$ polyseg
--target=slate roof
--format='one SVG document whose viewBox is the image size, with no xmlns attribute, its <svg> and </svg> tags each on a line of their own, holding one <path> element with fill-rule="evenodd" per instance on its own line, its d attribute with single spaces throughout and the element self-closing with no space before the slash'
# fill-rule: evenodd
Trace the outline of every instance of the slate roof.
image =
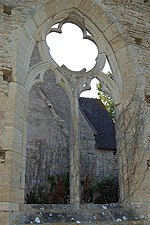
<svg viewBox="0 0 150 225">
<path fill-rule="evenodd" d="M 116 139 L 115 128 L 115 124 L 108 113 L 100 99 L 85 98 L 81 97 L 79 99 L 79 103 L 80 109 L 83 114 L 87 120 L 90 126 L 92 126 L 94 129 L 96 146 L 94 146 L 98 149 L 107 149 L 116 150 Z"/>
</svg>

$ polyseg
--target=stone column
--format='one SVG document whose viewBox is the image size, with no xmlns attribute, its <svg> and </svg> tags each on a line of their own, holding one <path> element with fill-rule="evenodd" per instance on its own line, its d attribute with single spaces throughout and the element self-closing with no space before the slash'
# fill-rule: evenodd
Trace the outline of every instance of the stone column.
<svg viewBox="0 0 150 225">
<path fill-rule="evenodd" d="M 65 66 L 63 66 L 59 69 L 61 73 L 61 77 L 63 74 L 63 79 L 58 79 L 59 83 L 67 92 L 70 99 L 71 111 L 72 124 L 70 134 L 71 134 L 70 149 L 70 203 L 74 209 L 78 209 L 80 205 L 80 167 L 79 169 L 80 163 L 80 154 L 79 149 L 80 145 L 79 136 L 79 106 L 78 99 L 80 91 L 80 87 L 81 81 L 84 75 L 85 70 L 76 72 L 68 70 Z"/>
<path fill-rule="evenodd" d="M 79 146 L 79 114 L 78 99 L 76 95 L 74 95 L 72 99 L 71 105 L 72 119 L 72 136 L 70 152 L 70 203 L 72 204 L 73 208 L 78 209 L 80 205 L 80 171 L 79 167 L 80 163 L 79 164 L 80 159 Z"/>
</svg>

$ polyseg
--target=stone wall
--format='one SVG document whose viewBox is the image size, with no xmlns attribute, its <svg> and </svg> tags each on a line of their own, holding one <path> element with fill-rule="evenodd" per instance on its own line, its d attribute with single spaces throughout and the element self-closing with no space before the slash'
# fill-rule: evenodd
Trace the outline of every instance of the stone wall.
<svg viewBox="0 0 150 225">
<path fill-rule="evenodd" d="M 118 164 L 117 159 L 116 152 L 113 152 L 113 150 L 105 149 L 104 150 L 95 148 L 95 137 L 93 128 L 91 127 L 81 112 L 80 113 L 80 149 L 81 155 L 80 162 L 81 176 L 82 178 L 86 177 L 86 176 L 90 178 L 90 180 L 94 180 L 95 179 L 101 181 L 105 178 L 108 177 L 118 177 Z"/>
</svg>

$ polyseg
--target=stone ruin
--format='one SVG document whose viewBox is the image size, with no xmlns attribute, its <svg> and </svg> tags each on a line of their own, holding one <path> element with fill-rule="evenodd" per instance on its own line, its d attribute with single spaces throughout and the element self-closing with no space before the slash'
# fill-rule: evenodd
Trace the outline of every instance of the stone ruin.
<svg viewBox="0 0 150 225">
<path fill-rule="evenodd" d="M 150 126 L 149 105 L 150 91 L 149 58 L 150 52 L 149 48 L 150 16 L 150 2 L 142 0 L 114 0 L 110 1 L 106 0 L 66 0 L 62 1 L 58 0 L 33 0 L 27 1 L 13 0 L 0 0 L 0 31 L 1 35 L 0 66 L 0 224 L 4 225 L 13 224 L 11 215 L 13 211 L 13 221 L 17 222 L 14 218 L 27 207 L 24 200 L 25 186 L 26 156 L 27 142 L 27 126 L 29 99 L 30 92 L 33 86 L 43 82 L 44 76 L 49 70 L 53 71 L 57 85 L 64 89 L 67 95 L 70 106 L 70 119 L 72 124 L 69 154 L 70 160 L 70 207 L 74 210 L 81 208 L 80 193 L 80 165 L 79 120 L 79 108 L 78 99 L 81 92 L 90 89 L 90 83 L 93 78 L 98 78 L 101 82 L 105 91 L 109 92 L 113 99 L 116 113 L 116 135 L 117 153 L 119 172 L 120 194 L 120 202 L 122 206 L 131 207 L 140 215 L 150 222 L 150 152 L 149 146 Z M 59 27 L 54 30 L 59 33 L 64 23 L 70 22 L 75 24 L 81 28 L 84 37 L 93 41 L 96 45 L 98 49 L 98 55 L 96 60 L 96 64 L 92 70 L 70 71 L 64 66 L 58 66 L 49 53 L 49 49 L 46 42 L 46 37 L 48 33 L 53 31 L 53 25 L 58 23 Z M 102 72 L 107 58 L 114 76 L 113 80 Z M 51 102 L 47 102 L 45 98 L 45 103 L 50 107 Z M 38 50 L 39 55 L 33 53 Z M 140 225 L 146 222 L 139 222 Z M 68 130 L 64 129 L 64 134 Z M 34 223 L 38 223 L 38 218 Z M 35 56 L 34 61 L 32 56 Z"/>
</svg>

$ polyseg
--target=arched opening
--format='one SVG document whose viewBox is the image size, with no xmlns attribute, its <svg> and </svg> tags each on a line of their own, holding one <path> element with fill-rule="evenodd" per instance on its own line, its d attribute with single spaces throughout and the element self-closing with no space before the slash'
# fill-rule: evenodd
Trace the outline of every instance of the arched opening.
<svg viewBox="0 0 150 225">
<path fill-rule="evenodd" d="M 30 91 L 29 96 L 28 116 L 27 139 L 27 143 L 26 152 L 27 156 L 26 161 L 25 193 L 25 202 L 29 204 L 66 204 L 69 200 L 69 173 L 70 161 L 69 156 L 70 134 L 71 127 L 70 108 L 68 97 L 63 89 L 56 85 L 56 80 L 54 74 L 50 69 L 45 74 L 43 79 L 43 83 L 33 85 Z"/>
<path fill-rule="evenodd" d="M 85 28 L 84 33 L 81 29 L 81 28 L 73 23 L 68 23 L 68 22 L 61 25 L 62 24 L 55 24 L 55 25 L 51 27 L 50 33 L 47 35 L 46 40 L 50 50 L 50 54 L 56 63 L 60 66 L 64 65 L 69 69 L 73 71 L 79 71 L 83 69 L 84 68 L 88 71 L 92 69 L 95 66 L 98 53 L 98 51 L 97 47 L 93 41 L 92 40 L 91 35 Z"/>
<path fill-rule="evenodd" d="M 80 113 L 80 121 L 79 125 L 80 133 L 80 155 L 81 159 L 80 163 L 81 171 L 81 201 L 84 203 L 95 203 L 99 204 L 114 203 L 119 201 L 119 171 L 117 153 L 116 137 L 115 122 L 115 111 L 112 97 L 107 93 L 103 90 L 102 83 L 96 78 L 91 79 L 91 90 L 86 91 L 82 92 L 79 99 Z M 107 60 L 103 72 L 107 73 L 113 80 L 112 70 L 111 72 L 110 67 L 108 61 Z"/>
<path fill-rule="evenodd" d="M 80 204 L 80 200 L 82 202 L 90 202 L 86 199 L 88 198 L 85 193 L 80 194 L 82 188 L 83 190 L 84 188 L 83 183 L 88 181 L 86 181 L 86 179 L 89 175 L 86 171 L 93 171 L 91 179 L 93 183 L 97 183 L 97 179 L 102 179 L 107 176 L 106 174 L 112 175 L 109 172 L 104 175 L 99 175 L 101 173 L 100 170 L 101 165 L 99 163 L 101 157 L 101 162 L 104 162 L 105 155 L 103 158 L 103 152 L 100 157 L 98 157 L 99 153 L 95 151 L 95 153 L 90 153 L 92 152 L 92 148 L 97 148 L 95 143 L 92 141 L 97 138 L 97 131 L 93 132 L 95 135 L 93 139 L 91 142 L 93 142 L 89 152 L 85 151 L 84 139 L 81 134 L 81 136 L 79 136 L 79 129 L 81 132 L 79 121 L 81 120 L 82 116 L 79 112 L 79 106 L 80 104 L 75 101 L 79 98 L 79 93 L 82 92 L 81 87 L 85 90 L 89 88 L 86 82 L 84 83 L 82 79 L 82 77 L 86 77 L 86 73 L 88 77 L 89 75 L 87 74 L 92 74 L 92 70 L 96 68 L 100 65 L 96 62 L 97 59 L 98 49 L 94 43 L 94 39 L 91 34 L 87 31 L 87 29 L 82 27 L 82 33 L 81 30 L 78 26 L 74 25 L 70 25 L 75 26 L 75 30 L 78 29 L 80 35 L 79 36 L 81 40 L 81 32 L 85 42 L 86 39 L 90 42 L 95 45 L 94 56 L 92 59 L 92 64 L 90 63 L 91 59 L 87 62 L 87 58 L 81 63 L 80 67 L 76 67 L 76 64 L 74 65 L 75 59 L 69 61 L 75 66 L 72 72 L 72 67 L 68 66 L 70 70 L 68 70 L 67 66 L 67 62 L 65 63 L 61 62 L 59 63 L 58 61 L 59 66 L 63 65 L 64 63 L 66 67 L 58 67 L 59 75 L 56 76 L 57 83 L 58 83 L 66 89 L 68 94 L 68 90 L 69 90 L 70 96 L 69 102 L 71 109 L 70 113 L 66 109 L 66 114 L 68 118 L 71 118 L 69 123 L 73 126 L 68 130 L 72 132 L 70 134 L 70 138 L 71 142 L 67 143 L 67 139 L 65 140 L 59 140 L 58 141 L 56 137 L 56 146 L 58 145 L 59 141 L 61 142 L 59 151 L 62 147 L 61 145 L 63 141 L 64 141 L 67 147 L 68 145 L 68 150 L 66 147 L 64 150 L 67 157 L 69 157 L 69 153 L 70 155 L 70 161 L 71 159 L 70 168 L 70 193 L 68 193 L 69 187 L 67 190 L 67 196 L 65 196 L 65 200 L 59 201 L 61 200 L 59 198 L 57 202 L 51 201 L 46 201 L 49 199 L 45 196 L 46 202 L 42 202 L 45 203 L 66 203 L 70 201 L 74 201 L 74 199 L 78 198 L 74 204 Z M 26 182 L 27 183 L 33 183 L 33 185 L 31 185 L 33 190 L 28 189 L 29 184 L 26 187 L 28 199 L 32 198 L 32 194 L 33 196 L 33 200 L 35 199 L 34 194 L 39 194 L 44 195 L 43 192 L 50 196 L 50 194 L 47 189 L 46 192 L 41 186 L 51 187 L 52 183 L 50 182 L 55 182 L 55 188 L 56 188 L 57 181 L 59 176 L 59 182 L 61 176 L 65 177 L 68 172 L 68 170 L 66 174 L 62 174 L 62 170 L 57 167 L 57 162 L 56 162 L 54 167 L 58 168 L 51 171 L 49 170 L 49 174 L 45 174 L 48 177 L 42 178 L 42 182 L 39 177 L 36 176 L 35 180 Z M 50 148 L 51 147 L 45 146 L 45 139 L 43 136 L 44 144 L 43 142 L 37 140 L 37 141 L 36 145 L 34 142 L 34 146 L 33 148 L 36 147 L 38 152 L 41 152 L 43 155 L 43 151 L 42 148 L 45 149 L 45 148 L 50 149 Z M 64 24 L 64 25 L 60 23 L 61 24 L 57 24 L 50 28 L 51 34 L 54 32 L 61 33 L 62 27 L 71 23 Z M 40 89 L 39 94 L 42 98 L 43 95 L 44 101 L 50 106 L 48 106 L 53 112 L 55 115 L 53 107 L 51 108 L 51 102 L 50 100 L 46 100 L 44 96 L 48 95 L 43 93 Z M 108 62 L 106 58 L 104 53 L 98 55 L 102 61 L 102 63 L 100 66 L 102 70 L 104 62 L 105 60 L 106 62 L 107 67 L 109 67 Z M 32 156 L 31 159 L 31 163 L 29 159 L 29 165 L 27 163 L 27 168 L 29 168 L 26 173 L 26 174 L 30 173 L 31 168 L 32 169 L 34 174 L 35 173 L 35 169 L 37 173 L 37 168 L 32 168 L 35 165 L 31 166 L 30 165 L 35 163 L 32 163 Z M 36 82 L 41 79 L 41 75 L 37 73 L 37 77 L 35 77 Z M 32 146 L 28 148 L 27 149 L 30 155 L 32 155 L 33 150 L 32 150 Z M 56 52 L 60 58 L 63 58 L 58 50 L 60 51 L 60 49 L 59 48 Z M 58 154 L 60 158 L 59 157 L 58 161 L 62 161 L 64 162 L 66 161 L 61 158 L 61 154 Z M 96 199 L 93 193 L 93 196 L 90 201 L 91 202 L 95 201 L 96 204 L 96 201 L 92 198 Z M 55 140 L 55 138 L 52 138 L 54 133 L 56 133 L 51 131 L 51 130 L 46 133 L 52 132 L 51 138 Z M 81 162 L 80 159 L 79 151 L 82 147 L 83 151 L 81 150 Z M 48 164 L 49 164 L 52 157 L 48 158 L 47 156 L 46 160 L 48 160 Z M 80 166 L 84 168 L 83 172 L 79 171 Z M 81 54 L 78 49 L 76 57 L 77 57 Z M 50 81 L 51 85 L 56 87 L 53 81 Z M 44 161 L 45 156 L 44 155 L 40 157 L 40 161 L 41 160 L 43 156 L 43 161 Z M 102 72 L 103 79 L 105 80 L 105 74 Z M 55 194 L 60 197 L 60 195 L 54 191 L 54 195 Z M 30 203 L 34 203 L 34 201 L 26 200 Z M 109 156 L 115 157 L 114 154 L 109 154 Z M 37 183 L 40 188 L 40 190 L 37 190 Z M 55 95 L 57 104 L 60 102 L 58 101 L 57 103 L 57 95 Z M 31 135 L 30 135 L 28 141 L 29 139 L 29 142 L 33 142 L 32 140 L 30 141 Z M 104 166 L 102 166 L 103 174 L 104 174 Z M 40 185 L 43 181 L 44 179 L 45 184 Z M 25 176 L 28 177 L 32 177 L 33 179 L 33 176 L 27 175 Z M 50 56 L 52 56 L 51 53 L 51 45 L 50 48 Z M 89 67 L 83 65 L 85 64 L 86 62 Z M 111 157 L 110 157 L 109 161 L 113 161 Z M 92 165 L 91 169 L 88 165 L 90 164 Z M 87 71 L 82 70 L 85 67 Z M 69 163 L 66 163 L 65 166 L 68 165 L 69 167 Z M 36 186 L 36 189 L 34 190 L 33 186 Z M 108 162 L 105 162 L 105 168 L 107 163 Z M 89 50 L 88 55 L 90 55 L 90 51 Z M 54 162 L 56 160 L 57 160 L 55 156 Z M 43 165 L 41 165 L 45 168 L 47 167 Z M 84 154 L 86 154 L 86 157 L 84 157 Z M 64 120 L 63 117 L 60 119 Z M 93 156 L 91 157 L 90 158 L 90 154 Z M 85 159 L 87 160 L 82 160 L 82 158 Z M 114 168 L 114 161 L 113 163 L 112 162 Z M 74 193 L 78 192 L 77 195 Z M 96 64 L 93 64 L 93 60 L 94 62 Z M 63 76 L 61 75 L 60 74 L 63 73 Z M 59 78 L 62 76 L 64 78 Z M 108 78 L 106 78 L 110 80 L 112 79 Z M 56 116 L 58 120 L 58 116 L 56 115 Z M 42 144 L 43 148 L 41 146 L 41 142 Z M 43 164 L 43 162 L 38 163 Z M 97 110 L 97 107 L 94 109 Z M 80 165 L 79 166 L 79 161 L 80 161 Z M 41 193 L 41 188 L 42 188 L 42 192 Z M 81 57 L 81 59 L 83 58 L 85 57 Z M 51 153 L 53 154 L 53 150 Z M 93 166 L 95 167 L 93 170 Z M 77 71 L 81 70 L 80 72 Z M 28 128 L 31 129 L 32 131 L 32 128 Z M 59 35 L 61 34 L 56 34 Z M 48 35 L 47 38 L 48 40 Z M 34 55 L 33 58 L 34 60 Z M 114 151 L 114 146 L 113 149 Z M 68 178 L 67 181 L 68 183 Z M 59 185 L 60 187 L 60 182 Z M 75 188 L 76 190 L 73 189 Z M 81 200 L 80 198 L 81 195 Z M 103 202 L 106 203 L 108 202 Z"/>
</svg>

